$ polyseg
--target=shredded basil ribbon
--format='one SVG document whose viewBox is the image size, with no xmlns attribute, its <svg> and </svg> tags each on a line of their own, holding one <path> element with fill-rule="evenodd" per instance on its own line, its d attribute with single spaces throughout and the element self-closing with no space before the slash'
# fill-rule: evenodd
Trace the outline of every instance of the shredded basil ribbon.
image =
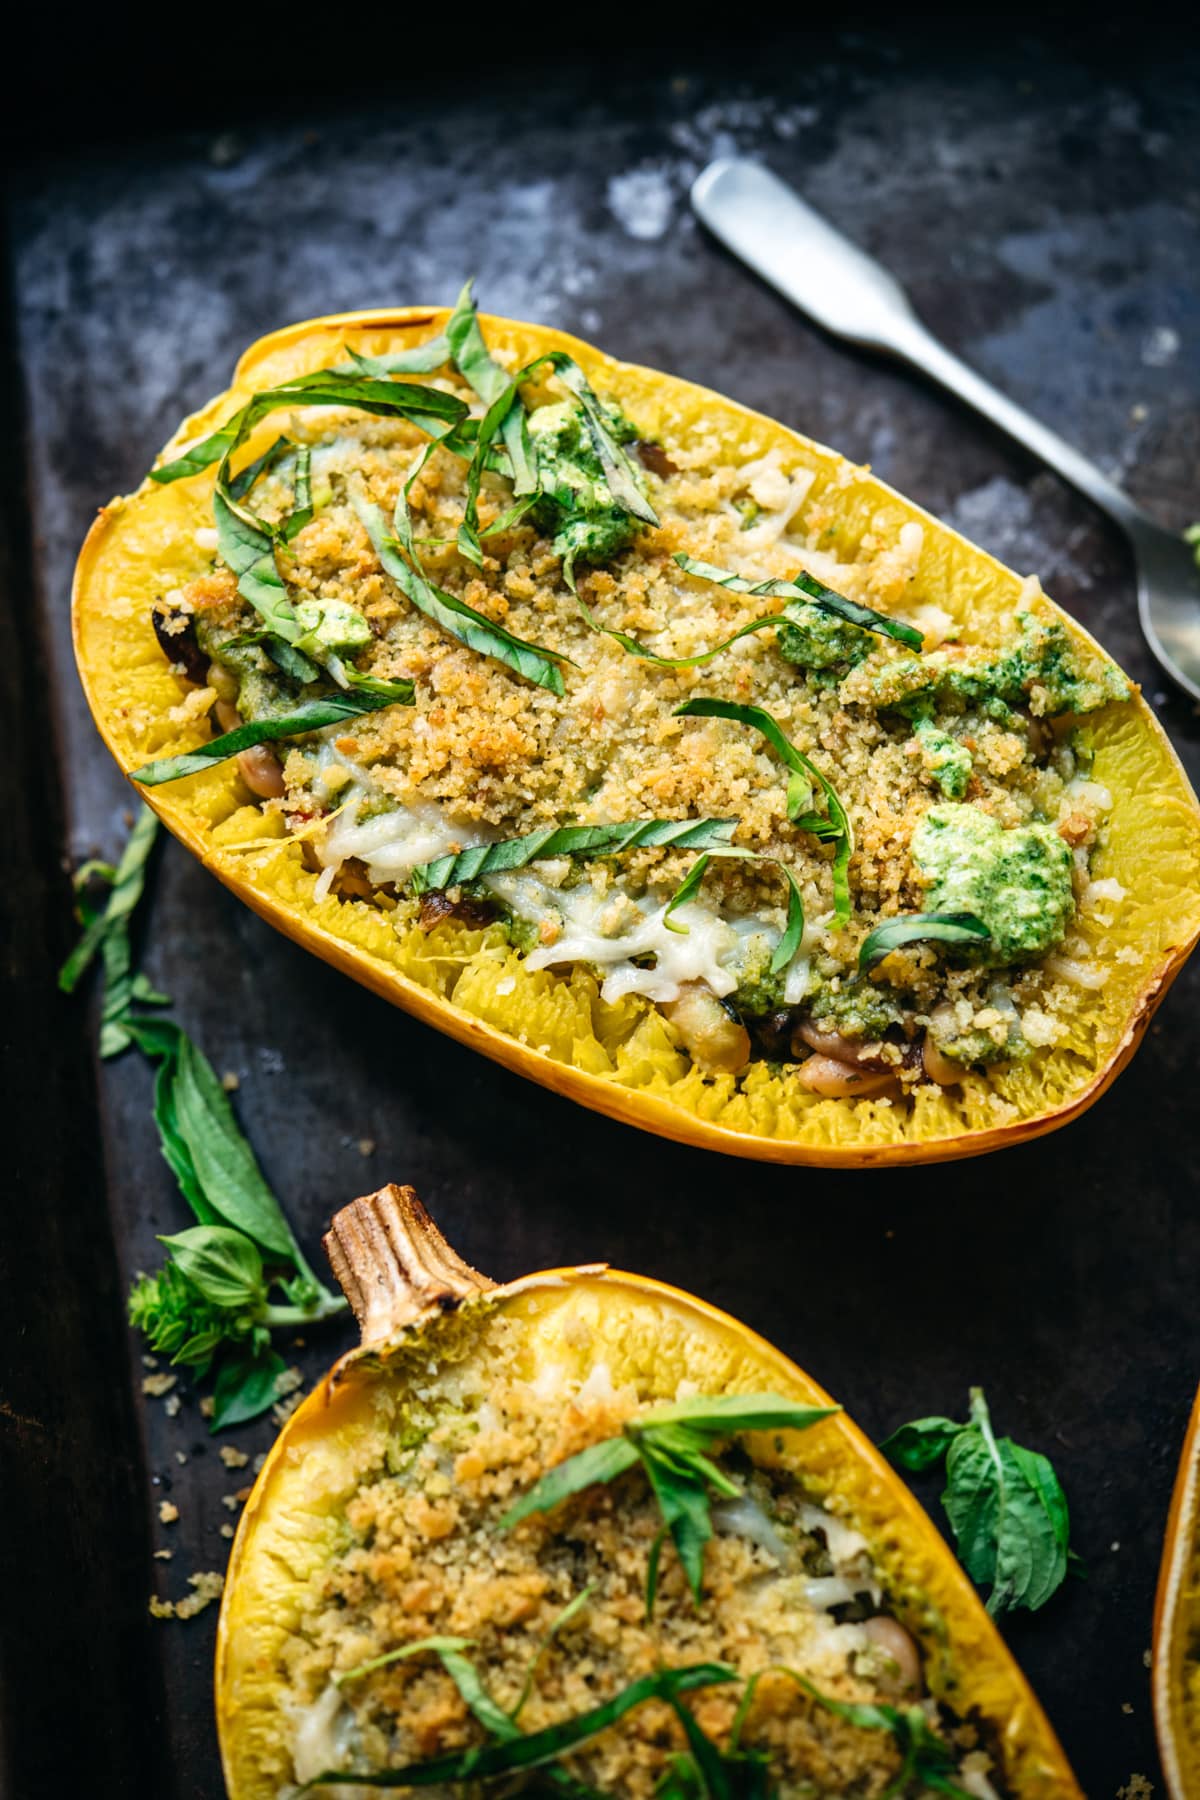
<svg viewBox="0 0 1200 1800">
<path fill-rule="evenodd" d="M 674 559 L 687 573 L 722 586 L 733 592 L 805 602 L 832 616 L 878 634 L 888 636 L 918 651 L 923 647 L 923 635 L 914 628 L 842 596 L 801 570 L 791 580 L 771 579 L 757 583 L 685 554 L 677 554 Z M 779 622 L 789 622 L 784 616 Z"/>
<path fill-rule="evenodd" d="M 565 693 L 559 662 L 566 659 L 554 652 L 515 636 L 486 618 L 465 601 L 435 586 L 420 570 L 412 549 L 411 526 L 407 518 L 407 492 L 427 452 L 423 452 L 401 495 L 397 508 L 397 523 L 404 536 L 390 537 L 382 511 L 363 497 L 351 494 L 351 503 L 370 540 L 382 567 L 414 606 L 460 642 L 481 653 L 495 658 L 524 678 L 558 695 Z M 410 563 L 401 553 L 407 549 L 414 562 Z"/>
<path fill-rule="evenodd" d="M 396 1769 L 371 1773 L 324 1771 L 298 1791 L 305 1793 L 324 1786 L 355 1785 L 382 1789 L 424 1787 L 483 1781 L 495 1776 L 541 1767 L 583 1744 L 623 1718 L 630 1711 L 652 1699 L 671 1701 L 675 1696 L 704 1687 L 736 1682 L 736 1672 L 719 1663 L 703 1663 L 671 1670 L 661 1670 L 634 1681 L 608 1701 L 576 1717 L 535 1732 Z"/>
<path fill-rule="evenodd" d="M 873 929 L 864 940 L 860 948 L 858 965 L 860 973 L 868 972 L 893 951 L 912 943 L 923 942 L 939 942 L 951 945 L 977 945 L 991 936 L 988 927 L 973 914 L 964 912 L 901 915 L 887 919 Z"/>
<path fill-rule="evenodd" d="M 143 786 L 153 786 L 181 779 L 257 745 L 304 734 L 396 704 L 413 705 L 413 684 L 409 681 L 366 683 L 354 693 L 336 694 L 304 702 L 287 714 L 246 723 L 189 752 L 152 762 L 134 771 L 132 778 Z"/>
<path fill-rule="evenodd" d="M 793 745 L 771 714 L 761 708 L 717 699 L 697 698 L 677 708 L 675 716 L 716 717 L 749 725 L 763 734 L 790 771 L 786 799 L 787 819 L 799 829 L 835 844 L 832 870 L 835 921 L 842 926 L 849 921 L 851 910 L 848 870 L 853 848 L 852 825 L 839 797 L 821 770 Z M 814 782 L 822 789 L 828 811 L 828 817 L 814 811 Z"/>
<path fill-rule="evenodd" d="M 730 844 L 738 820 L 674 820 L 652 819 L 612 825 L 548 827 L 524 836 L 466 850 L 414 866 L 409 879 L 414 895 L 443 889 L 488 875 L 521 868 L 537 860 L 565 855 L 583 858 L 613 856 L 637 848 L 688 849 L 722 849 Z"/>
<path fill-rule="evenodd" d="M 661 668 L 680 670 L 703 666 L 744 637 L 768 629 L 775 629 L 800 622 L 794 603 L 799 602 L 868 630 L 920 646 L 923 640 L 918 632 L 868 608 L 850 601 L 802 572 L 791 582 L 769 581 L 755 584 L 684 554 L 676 554 L 674 560 L 687 573 L 741 593 L 789 598 L 793 605 L 746 622 L 712 648 L 683 657 L 666 657 L 652 651 L 632 635 L 601 624 L 585 600 L 577 594 L 578 604 L 589 627 L 617 641 L 628 653 Z"/>
</svg>

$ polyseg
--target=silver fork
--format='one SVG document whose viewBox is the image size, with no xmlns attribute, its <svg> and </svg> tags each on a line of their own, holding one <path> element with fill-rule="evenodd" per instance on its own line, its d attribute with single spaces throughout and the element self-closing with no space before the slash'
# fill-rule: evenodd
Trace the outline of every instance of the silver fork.
<svg viewBox="0 0 1200 1800">
<path fill-rule="evenodd" d="M 892 354 L 938 382 L 1041 460 L 1109 516 L 1126 534 L 1134 551 L 1141 627 L 1158 663 L 1191 695 L 1200 701 L 1200 574 L 1193 549 L 1180 535 L 1158 525 L 1087 458 L 987 382 L 944 347 L 918 319 L 903 289 L 891 274 L 841 234 L 768 169 L 747 160 L 718 160 L 709 165 L 692 185 L 692 202 L 703 223 L 730 249 L 776 289 L 834 336 L 867 348 Z"/>
</svg>

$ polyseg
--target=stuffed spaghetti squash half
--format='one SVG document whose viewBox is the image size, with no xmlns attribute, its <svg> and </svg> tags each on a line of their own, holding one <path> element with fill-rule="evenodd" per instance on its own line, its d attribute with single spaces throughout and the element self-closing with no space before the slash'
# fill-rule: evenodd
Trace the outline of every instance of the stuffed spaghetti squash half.
<svg viewBox="0 0 1200 1800">
<path fill-rule="evenodd" d="M 103 508 L 81 552 L 73 600 L 78 663 L 95 718 L 112 751 L 177 837 L 270 922 L 394 1002 L 520 1072 L 606 1113 L 686 1141 L 770 1160 L 855 1165 L 967 1155 L 1050 1130 L 1087 1107 L 1123 1065 L 1200 929 L 1200 815 L 1156 719 L 1110 658 L 1039 591 L 858 468 L 793 432 L 690 383 L 616 362 L 556 331 L 478 315 L 468 290 L 451 312 L 342 315 L 276 332 L 246 353 L 230 390 L 185 422 L 140 490 Z"/>
<path fill-rule="evenodd" d="M 438 1795 L 560 1794 L 574 1800 L 804 1800 L 853 1795 L 865 1800 L 1080 1800 L 1080 1791 L 1043 1712 L 948 1547 L 901 1480 L 809 1376 L 735 1320 L 665 1284 L 595 1266 L 533 1274 L 499 1288 L 460 1262 L 408 1189 L 389 1187 L 338 1214 L 326 1246 L 362 1326 L 363 1347 L 343 1359 L 285 1425 L 242 1514 L 226 1580 L 216 1651 L 216 1708 L 229 1800 L 421 1790 Z"/>
</svg>

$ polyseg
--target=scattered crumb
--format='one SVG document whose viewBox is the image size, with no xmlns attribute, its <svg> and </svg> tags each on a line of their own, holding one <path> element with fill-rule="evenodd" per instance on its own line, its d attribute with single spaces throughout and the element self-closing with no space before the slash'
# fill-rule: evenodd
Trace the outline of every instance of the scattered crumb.
<svg viewBox="0 0 1200 1800">
<path fill-rule="evenodd" d="M 178 1379 L 176 1375 L 164 1371 L 144 1376 L 142 1383 L 142 1390 L 144 1395 L 158 1397 L 168 1393 L 176 1384 Z"/>
<path fill-rule="evenodd" d="M 236 1491 L 234 1498 L 240 1503 L 243 1503 L 249 1498 L 252 1491 L 252 1485 L 248 1484 Z"/>
<path fill-rule="evenodd" d="M 1145 1668 L 1149 1669 L 1152 1664 L 1152 1653 L 1150 1648 L 1145 1648 L 1142 1654 L 1142 1661 Z"/>
<path fill-rule="evenodd" d="M 1110 1550 L 1112 1553 L 1116 1553 L 1120 1551 L 1120 1541 L 1113 1541 L 1110 1546 Z"/>
<path fill-rule="evenodd" d="M 178 1415 L 182 1403 L 181 1396 L 174 1392 L 164 1401 L 164 1409 L 167 1415 L 173 1418 Z"/>
<path fill-rule="evenodd" d="M 277 1426 L 282 1427 L 297 1409 L 302 1401 L 302 1395 L 296 1393 L 272 1407 L 271 1416 Z"/>
<path fill-rule="evenodd" d="M 188 1582 L 194 1592 L 180 1601 L 161 1600 L 154 1596 L 149 1599 L 149 1609 L 151 1616 L 160 1619 L 176 1618 L 187 1619 L 194 1617 L 221 1595 L 224 1583 L 224 1575 L 213 1570 L 189 1575 Z"/>
<path fill-rule="evenodd" d="M 252 1466 L 252 1472 L 257 1475 L 265 1465 L 267 1458 L 266 1452 L 260 1452 L 254 1459 Z"/>
<path fill-rule="evenodd" d="M 302 1349 L 306 1347 L 306 1339 L 302 1337 L 298 1336 L 293 1339 L 293 1347 L 297 1349 Z"/>
<path fill-rule="evenodd" d="M 232 1511 L 236 1511 L 240 1503 L 235 1494 L 226 1494 L 221 1497 L 223 1506 Z"/>
<path fill-rule="evenodd" d="M 144 1367 L 152 1370 L 158 1368 L 158 1359 L 151 1354 L 143 1354 L 141 1359 Z"/>
<path fill-rule="evenodd" d="M 235 1534 L 233 1526 L 227 1522 L 221 1525 L 219 1529 L 219 1533 L 223 1538 L 231 1540 Z"/>
<path fill-rule="evenodd" d="M 371 1156 L 374 1152 L 376 1148 L 376 1140 L 365 1137 L 358 1140 L 357 1147 L 360 1155 L 365 1158 Z"/>
<path fill-rule="evenodd" d="M 227 1469 L 244 1468 L 249 1463 L 249 1455 L 231 1445 L 222 1445 L 219 1450 L 220 1459 Z"/>
<path fill-rule="evenodd" d="M 240 1085 L 240 1078 L 235 1071 L 227 1071 L 222 1074 L 221 1085 L 225 1092 L 230 1093 L 237 1091 Z"/>
<path fill-rule="evenodd" d="M 174 1555 L 174 1550 L 164 1548 L 157 1550 L 153 1553 L 154 1559 L 166 1561 L 172 1559 Z"/>
<path fill-rule="evenodd" d="M 1126 1785 L 1119 1788 L 1117 1792 L 1117 1800 L 1150 1800 L 1154 1792 L 1154 1785 L 1144 1774 L 1132 1773 Z"/>
<path fill-rule="evenodd" d="M 279 1375 L 275 1382 L 275 1392 L 282 1397 L 291 1394 L 303 1384 L 303 1375 L 298 1366 L 292 1366 Z"/>
<path fill-rule="evenodd" d="M 172 1501 L 164 1500 L 159 1505 L 159 1519 L 162 1524 L 169 1524 L 176 1522 L 180 1516 L 178 1507 Z"/>
<path fill-rule="evenodd" d="M 215 1401 L 212 1395 L 201 1397 L 199 1405 L 200 1411 L 203 1417 L 207 1419 L 211 1419 L 215 1410 Z"/>
<path fill-rule="evenodd" d="M 1122 1703 L 1121 1704 L 1121 1709 L 1124 1715 L 1132 1715 L 1134 1711 L 1133 1704 L 1127 1701 Z"/>
<path fill-rule="evenodd" d="M 175 1456 L 176 1462 L 181 1466 L 187 1465 L 188 1460 L 187 1454 L 181 1451 L 176 1451 Z"/>
</svg>

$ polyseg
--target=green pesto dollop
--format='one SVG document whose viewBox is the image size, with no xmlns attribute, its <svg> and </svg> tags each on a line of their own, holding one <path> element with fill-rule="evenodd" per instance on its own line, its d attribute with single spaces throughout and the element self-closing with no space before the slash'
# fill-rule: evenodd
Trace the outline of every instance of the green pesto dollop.
<svg viewBox="0 0 1200 1800">
<path fill-rule="evenodd" d="M 630 545 L 643 528 L 641 521 L 615 503 L 604 476 L 603 467 L 593 445 L 582 408 L 569 401 L 539 407 L 529 415 L 529 431 L 544 492 L 533 511 L 540 528 L 553 533 L 553 548 L 564 560 L 603 563 Z M 637 436 L 636 429 L 616 408 L 607 407 L 608 417 L 617 441 L 626 442 Z M 645 488 L 639 471 L 634 468 L 635 478 Z"/>
<path fill-rule="evenodd" d="M 874 646 L 874 637 L 862 628 L 836 618 L 814 606 L 796 604 L 787 608 L 789 622 L 778 629 L 777 644 L 780 652 L 789 662 L 819 672 L 838 665 L 856 665 L 868 655 Z"/>
<path fill-rule="evenodd" d="M 943 804 L 930 809 L 917 826 L 912 839 L 912 860 L 927 886 L 923 904 L 927 912 L 972 913 L 987 926 L 991 940 L 976 953 L 987 965 L 1002 966 L 1041 956 L 1061 941 L 1074 908 L 1071 851 L 1051 824 L 1037 823 L 1006 829 L 979 808 L 963 804 Z"/>
<path fill-rule="evenodd" d="M 965 792 L 973 770 L 972 756 L 965 746 L 929 718 L 919 717 L 914 721 L 914 734 L 921 748 L 924 768 L 941 791 L 948 799 L 959 800 Z"/>
<path fill-rule="evenodd" d="M 199 647 L 208 660 L 217 662 L 238 678 L 237 709 L 245 723 L 280 716 L 294 710 L 298 703 L 318 691 L 315 686 L 305 687 L 287 679 L 260 644 L 236 641 L 243 634 L 234 627 L 213 622 L 203 611 L 195 614 L 195 635 Z"/>
<path fill-rule="evenodd" d="M 932 1024 L 931 1031 L 938 1048 L 945 1057 L 964 1066 L 989 1066 L 1001 1061 L 1020 1060 L 1029 1056 L 1029 1046 L 1021 1030 L 1019 1018 L 1015 1009 L 1006 1009 L 996 1032 L 970 1026 L 965 1032 L 952 1025 Z"/>
<path fill-rule="evenodd" d="M 808 1002 L 812 1020 L 818 1029 L 854 1039 L 874 1040 L 882 1037 L 889 1027 L 900 1024 L 904 1016 L 904 1010 L 893 990 L 885 983 L 875 983 L 863 976 L 842 980 L 838 986 L 826 983 L 821 984 Z"/>
<path fill-rule="evenodd" d="M 871 695 L 878 707 L 907 708 L 915 701 L 934 706 L 948 704 L 981 709 L 1004 720 L 1013 706 L 1027 706 L 1036 717 L 1088 713 L 1110 702 L 1128 700 L 1131 690 L 1129 682 L 1113 664 L 1081 650 L 1061 622 L 1019 613 L 1017 633 L 997 649 L 935 650 L 922 656 L 904 654 L 891 659 L 871 676 Z"/>
</svg>

